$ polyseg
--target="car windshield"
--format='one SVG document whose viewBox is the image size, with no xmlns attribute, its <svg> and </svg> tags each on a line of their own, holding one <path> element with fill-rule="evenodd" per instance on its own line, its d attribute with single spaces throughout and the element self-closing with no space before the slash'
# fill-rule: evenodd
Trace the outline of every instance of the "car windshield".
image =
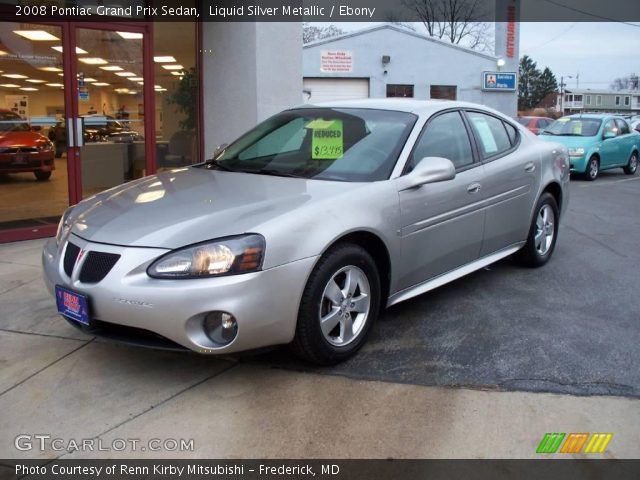
<svg viewBox="0 0 640 480">
<path fill-rule="evenodd" d="M 575 136 L 589 137 L 597 135 L 602 122 L 600 119 L 590 118 L 582 118 L 562 117 L 547 127 L 542 131 L 542 135 Z"/>
<path fill-rule="evenodd" d="M 401 112 L 370 109 L 332 108 L 302 108 L 281 113 L 265 121 L 244 135 L 206 164 L 210 168 L 283 176 L 293 176 L 302 178 L 359 182 L 368 182 L 387 179 L 393 169 L 402 148 L 417 118 L 414 114 Z"/>
<path fill-rule="evenodd" d="M 30 131 L 30 126 L 18 115 L 12 112 L 0 112 L 0 132 L 23 132 Z"/>
</svg>

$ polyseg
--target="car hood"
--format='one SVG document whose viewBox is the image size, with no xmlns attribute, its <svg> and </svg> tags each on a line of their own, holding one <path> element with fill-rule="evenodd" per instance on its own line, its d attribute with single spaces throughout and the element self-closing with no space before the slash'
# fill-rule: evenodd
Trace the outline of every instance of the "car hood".
<svg viewBox="0 0 640 480">
<path fill-rule="evenodd" d="M 597 143 L 597 137 L 589 137 L 567 136 L 539 135 L 538 138 L 550 142 L 559 143 L 563 145 L 568 148 L 580 148 L 578 147 L 588 148 Z"/>
<path fill-rule="evenodd" d="M 27 131 L 25 132 L 0 132 L 0 147 L 6 147 L 23 146 L 34 147 L 43 142 L 48 142 L 48 139 L 42 135 L 36 132 Z"/>
<path fill-rule="evenodd" d="M 251 232 L 261 233 L 260 226 L 270 221 L 310 204 L 365 185 L 361 184 L 270 176 L 187 167 L 162 173 L 124 184 L 101 193 L 82 202 L 73 209 L 69 218 L 73 233 L 89 241 L 120 245 L 166 248 L 170 249 L 225 236 Z"/>
</svg>

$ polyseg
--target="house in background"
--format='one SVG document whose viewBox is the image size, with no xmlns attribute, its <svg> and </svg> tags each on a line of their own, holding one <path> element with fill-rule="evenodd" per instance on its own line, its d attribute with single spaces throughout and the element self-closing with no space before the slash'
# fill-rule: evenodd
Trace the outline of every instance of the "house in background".
<svg viewBox="0 0 640 480">
<path fill-rule="evenodd" d="M 640 114 L 640 90 L 619 90 L 621 91 L 607 90 L 573 89 L 565 89 L 564 96 L 558 95 L 558 100 L 557 109 L 565 114 L 585 112 L 606 112 L 624 114 Z"/>
</svg>

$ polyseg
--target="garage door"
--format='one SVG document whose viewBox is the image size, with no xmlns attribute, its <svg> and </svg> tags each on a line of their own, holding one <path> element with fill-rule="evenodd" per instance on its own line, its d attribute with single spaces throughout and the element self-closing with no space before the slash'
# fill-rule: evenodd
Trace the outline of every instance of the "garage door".
<svg viewBox="0 0 640 480">
<path fill-rule="evenodd" d="M 364 79 L 310 78 L 303 78 L 303 85 L 306 102 L 315 103 L 326 101 L 346 100 L 368 98 L 369 96 L 369 79 Z"/>
</svg>

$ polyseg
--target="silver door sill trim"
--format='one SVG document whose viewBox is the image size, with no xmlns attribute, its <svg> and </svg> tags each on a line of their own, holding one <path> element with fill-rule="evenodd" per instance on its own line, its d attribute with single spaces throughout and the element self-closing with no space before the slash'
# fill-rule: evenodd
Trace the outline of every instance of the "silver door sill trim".
<svg viewBox="0 0 640 480">
<path fill-rule="evenodd" d="M 526 242 L 521 242 L 484 257 L 458 268 L 399 292 L 391 296 L 387 303 L 388 307 L 422 294 L 432 290 L 480 269 L 506 257 L 518 251 Z"/>
</svg>

